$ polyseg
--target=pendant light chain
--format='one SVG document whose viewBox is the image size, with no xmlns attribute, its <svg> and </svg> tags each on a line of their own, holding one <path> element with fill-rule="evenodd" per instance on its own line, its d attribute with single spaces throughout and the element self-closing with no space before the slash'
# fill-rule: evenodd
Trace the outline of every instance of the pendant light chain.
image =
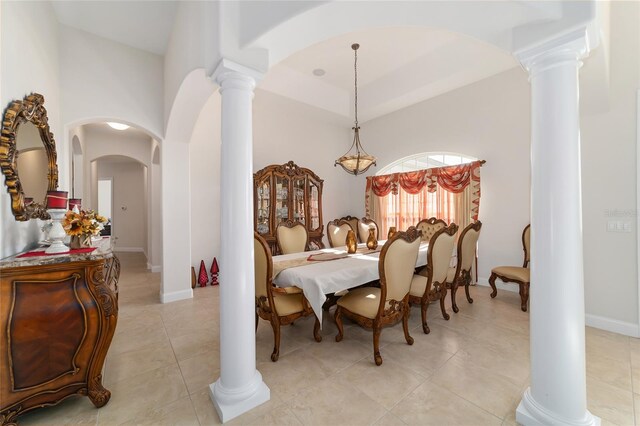
<svg viewBox="0 0 640 426">
<path fill-rule="evenodd" d="M 355 126 L 357 129 L 358 125 L 358 87 L 357 82 L 358 84 L 357 73 L 357 50 L 359 46 L 355 48 L 354 49 L 354 81 L 355 91 L 354 89 L 355 97 Z"/>
</svg>

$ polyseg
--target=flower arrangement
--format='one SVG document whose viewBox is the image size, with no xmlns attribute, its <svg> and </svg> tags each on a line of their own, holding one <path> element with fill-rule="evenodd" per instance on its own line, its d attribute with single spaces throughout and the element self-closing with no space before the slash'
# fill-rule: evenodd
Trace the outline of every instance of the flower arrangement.
<svg viewBox="0 0 640 426">
<path fill-rule="evenodd" d="M 85 236 L 98 235 L 104 227 L 103 223 L 107 223 L 107 219 L 96 212 L 92 210 L 82 210 L 78 213 L 71 211 L 67 211 L 62 222 L 63 227 L 66 233 L 71 236 Z"/>
</svg>

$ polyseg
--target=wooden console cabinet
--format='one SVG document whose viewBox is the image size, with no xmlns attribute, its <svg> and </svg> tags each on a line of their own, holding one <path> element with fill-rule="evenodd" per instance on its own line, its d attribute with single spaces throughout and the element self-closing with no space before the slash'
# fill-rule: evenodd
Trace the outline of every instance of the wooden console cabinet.
<svg viewBox="0 0 640 426">
<path fill-rule="evenodd" d="M 0 425 L 16 425 L 18 415 L 36 408 L 56 404 L 72 394 L 87 395 L 96 407 L 102 407 L 109 401 L 111 393 L 102 386 L 102 372 L 104 361 L 116 327 L 118 310 L 117 289 L 120 267 L 118 260 L 109 247 L 102 247 L 89 254 L 6 259 L 0 262 Z"/>
<path fill-rule="evenodd" d="M 309 249 L 323 248 L 322 194 L 323 182 L 315 173 L 306 168 L 299 167 L 292 160 L 282 165 L 270 165 L 254 174 L 254 228 L 268 243 L 273 255 L 280 254 L 276 241 L 276 229 L 279 223 L 289 220 L 301 222 L 307 229 L 309 236 Z"/>
</svg>

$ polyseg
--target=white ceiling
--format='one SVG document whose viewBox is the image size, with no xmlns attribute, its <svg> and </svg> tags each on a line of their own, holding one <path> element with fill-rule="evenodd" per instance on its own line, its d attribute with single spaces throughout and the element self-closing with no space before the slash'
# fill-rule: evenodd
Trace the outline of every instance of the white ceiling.
<svg viewBox="0 0 640 426">
<path fill-rule="evenodd" d="M 75 0 L 73 1 L 52 1 L 53 7 L 60 23 L 136 48 L 161 55 L 165 53 L 175 18 L 178 5 L 177 1 L 105 1 Z"/>
<path fill-rule="evenodd" d="M 358 51 L 358 102 L 359 118 L 362 122 L 400 109 L 491 76 L 517 66 L 516 62 L 512 56 L 492 46 L 459 34 L 447 31 L 414 27 L 394 27 L 369 29 L 336 37 L 317 44 L 298 52 L 272 67 L 261 84 L 261 88 L 353 119 L 354 59 L 351 46 L 355 41 L 361 45 Z M 323 68 L 327 73 L 321 77 L 314 76 L 312 71 L 317 68 Z"/>
<path fill-rule="evenodd" d="M 259 87 L 263 89 L 337 114 L 352 121 L 354 115 L 353 96 L 353 51 L 350 46 L 356 41 L 361 46 L 358 53 L 359 120 L 364 122 L 472 83 L 517 66 L 516 61 L 508 54 L 490 45 L 450 31 L 405 26 L 388 28 L 374 28 L 339 36 L 322 42 L 298 52 L 272 67 Z M 142 50 L 164 55 L 172 29 L 178 5 L 178 1 L 101 1 L 76 0 L 51 2 L 60 23 Z M 323 68 L 327 73 L 320 78 L 311 73 L 316 68 Z"/>
</svg>

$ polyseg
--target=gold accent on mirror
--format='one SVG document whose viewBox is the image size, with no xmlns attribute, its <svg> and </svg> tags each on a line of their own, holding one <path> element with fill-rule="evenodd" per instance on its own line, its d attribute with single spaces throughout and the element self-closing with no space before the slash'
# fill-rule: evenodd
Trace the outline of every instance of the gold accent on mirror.
<svg viewBox="0 0 640 426">
<path fill-rule="evenodd" d="M 13 100 L 4 113 L 0 138 L 0 167 L 5 177 L 5 183 L 12 200 L 12 211 L 16 220 L 23 221 L 35 218 L 44 219 L 50 219 L 45 206 L 45 196 L 47 190 L 56 190 L 58 186 L 58 172 L 56 148 L 54 138 L 49 128 L 47 112 L 44 106 L 44 96 L 34 93 L 26 96 L 23 100 Z M 22 179 L 35 182 L 37 194 L 24 194 L 24 184 L 20 179 L 18 172 L 18 158 L 20 153 L 32 153 L 44 149 L 29 142 L 22 149 L 18 145 L 18 133 L 22 124 L 35 126 L 34 133 L 38 133 L 46 154 L 46 158 L 38 160 L 46 165 L 46 170 L 38 170 L 41 168 L 25 166 L 23 172 L 30 171 L 29 175 L 24 175 Z M 25 136 L 29 131 L 29 126 L 23 126 Z M 25 203 L 25 198 L 32 198 L 36 198 L 31 202 Z M 43 191 L 41 199 L 39 193 Z M 31 165 L 36 163 L 30 161 Z"/>
</svg>

